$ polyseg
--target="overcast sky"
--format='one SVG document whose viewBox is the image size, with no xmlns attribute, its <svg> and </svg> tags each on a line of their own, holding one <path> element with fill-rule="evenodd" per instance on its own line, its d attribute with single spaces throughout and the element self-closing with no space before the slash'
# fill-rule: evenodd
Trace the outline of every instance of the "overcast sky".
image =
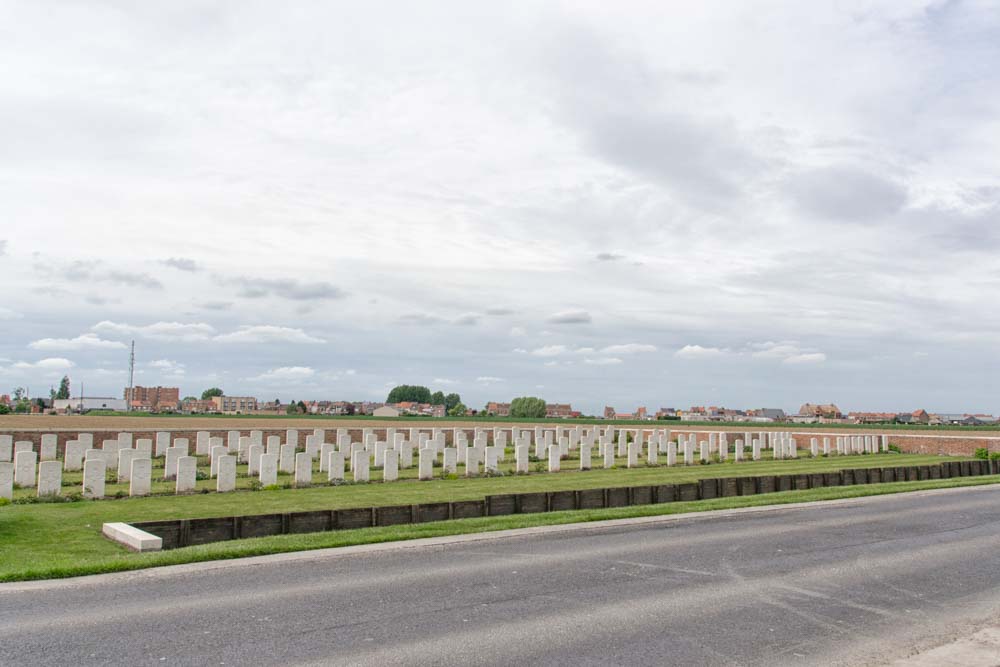
<svg viewBox="0 0 1000 667">
<path fill-rule="evenodd" d="M 470 407 L 527 393 L 589 411 L 703 404 L 794 409 L 803 402 L 836 402 L 844 409 L 1000 412 L 1000 4 L 993 2 L 531 2 L 497 3 L 50 2 L 6 0 L 0 27 L 0 282 L 0 393 L 22 384 L 41 396 L 66 373 L 90 395 L 120 395 L 127 381 L 127 342 L 136 339 L 137 385 L 179 385 L 185 395 L 213 386 L 262 398 L 384 399 L 388 386 L 406 382 L 459 393 Z"/>
</svg>

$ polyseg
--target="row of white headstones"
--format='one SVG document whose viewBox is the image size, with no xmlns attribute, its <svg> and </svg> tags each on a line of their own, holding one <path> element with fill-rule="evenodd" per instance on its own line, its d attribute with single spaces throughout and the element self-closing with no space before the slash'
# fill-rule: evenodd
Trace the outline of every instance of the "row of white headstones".
<svg viewBox="0 0 1000 667">
<path fill-rule="evenodd" d="M 164 480 L 175 480 L 175 493 L 187 493 L 196 490 L 198 456 L 209 456 L 209 476 L 216 479 L 217 492 L 235 491 L 237 463 L 248 464 L 247 475 L 257 478 L 262 486 L 277 485 L 279 472 L 294 475 L 295 486 L 311 485 L 315 460 L 330 482 L 344 481 L 348 469 L 354 482 L 369 481 L 372 467 L 381 469 L 383 481 L 397 481 L 400 469 L 411 468 L 416 450 L 419 480 L 434 479 L 434 467 L 440 463 L 444 475 L 456 474 L 461 464 L 466 476 L 497 473 L 507 453 L 508 433 L 513 447 L 515 473 L 527 473 L 531 459 L 547 461 L 547 471 L 556 473 L 572 451 L 578 454 L 580 470 L 592 469 L 595 452 L 604 469 L 614 467 L 617 458 L 626 457 L 626 466 L 659 465 L 664 454 L 666 466 L 706 462 L 712 459 L 742 461 L 748 454 L 753 461 L 762 459 L 762 450 L 771 450 L 773 459 L 798 458 L 798 444 L 789 432 L 771 431 L 745 434 L 729 445 L 730 432 L 697 432 L 674 435 L 667 429 L 582 428 L 578 427 L 546 429 L 475 429 L 471 444 L 465 429 L 452 429 L 452 446 L 448 447 L 445 429 L 409 429 L 409 435 L 389 427 L 380 441 L 372 428 L 362 430 L 362 442 L 353 442 L 345 429 L 337 429 L 336 443 L 327 443 L 324 428 L 306 436 L 304 451 L 299 451 L 299 431 L 290 428 L 283 439 L 252 430 L 247 437 L 239 431 L 229 431 L 225 440 L 206 431 L 196 432 L 195 455 L 191 456 L 189 439 L 158 431 L 154 439 L 136 439 L 127 431 L 95 448 L 92 434 L 82 433 L 66 443 L 61 463 L 57 458 L 57 435 L 43 433 L 37 453 L 32 441 L 13 442 L 11 435 L 0 435 L 0 497 L 13 498 L 13 486 L 36 487 L 37 496 L 62 494 L 62 471 L 83 471 L 82 496 L 89 498 L 104 498 L 107 470 L 116 467 L 118 483 L 129 483 L 130 496 L 148 496 L 153 481 L 152 459 L 164 458 Z M 873 453 L 889 450 L 886 434 L 810 438 L 809 456 Z"/>
</svg>

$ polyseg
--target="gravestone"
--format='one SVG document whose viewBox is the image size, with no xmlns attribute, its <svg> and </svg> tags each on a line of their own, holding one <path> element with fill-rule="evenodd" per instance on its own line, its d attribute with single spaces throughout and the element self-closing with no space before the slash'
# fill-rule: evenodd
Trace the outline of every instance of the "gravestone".
<svg viewBox="0 0 1000 667">
<path fill-rule="evenodd" d="M 210 452 L 210 433 L 205 431 L 196 431 L 196 438 L 195 451 L 197 456 L 207 456 Z"/>
<path fill-rule="evenodd" d="M 36 479 L 37 455 L 35 452 L 22 450 L 15 454 L 14 469 L 14 482 L 21 487 L 26 488 L 36 486 Z"/>
<path fill-rule="evenodd" d="M 226 444 L 227 450 L 231 453 L 239 450 L 241 435 L 241 431 L 235 430 L 228 430 L 226 437 Z M 250 444 L 254 444 L 249 435 L 247 437 Z"/>
<path fill-rule="evenodd" d="M 412 441 L 405 441 L 400 445 L 399 454 L 399 467 L 402 469 L 407 469 L 412 467 L 413 463 L 413 446 Z"/>
<path fill-rule="evenodd" d="M 151 480 L 152 462 L 150 458 L 133 458 L 131 463 L 129 496 L 148 496 L 151 489 Z"/>
<path fill-rule="evenodd" d="M 118 436 L 119 448 L 132 448 L 133 444 L 133 434 L 130 432 L 119 432 Z"/>
<path fill-rule="evenodd" d="M 392 449 L 390 449 L 385 452 L 383 462 L 383 481 L 387 482 L 396 481 L 398 478 L 399 460 L 397 452 Z"/>
<path fill-rule="evenodd" d="M 677 453 L 677 444 L 672 441 L 667 441 L 667 466 L 672 466 L 676 465 Z"/>
<path fill-rule="evenodd" d="M 580 470 L 591 470 L 591 444 L 585 442 L 581 442 L 579 449 Z"/>
<path fill-rule="evenodd" d="M 14 464 L 9 462 L 0 462 L 0 497 L 9 500 L 13 500 L 13 482 Z"/>
<path fill-rule="evenodd" d="M 66 443 L 64 455 L 64 470 L 69 471 L 81 471 L 83 466 L 84 444 L 77 440 L 71 440 Z"/>
<path fill-rule="evenodd" d="M 166 432 L 157 432 L 155 435 L 155 441 L 154 454 L 156 458 L 165 456 L 166 452 L 170 445 L 170 433 Z"/>
<path fill-rule="evenodd" d="M 297 429 L 288 429 L 286 432 L 286 439 L 284 444 L 289 444 L 297 449 L 299 442 L 299 433 Z"/>
<path fill-rule="evenodd" d="M 259 480 L 261 485 L 265 487 L 277 484 L 277 473 L 278 467 L 277 454 L 261 454 L 259 461 Z"/>
<path fill-rule="evenodd" d="M 55 434 L 41 434 L 39 461 L 54 461 L 57 457 L 57 445 L 58 439 Z"/>
<path fill-rule="evenodd" d="M 228 453 L 237 455 L 237 463 L 248 463 L 249 457 L 249 453 L 251 442 L 249 437 L 240 437 L 237 441 L 237 446 L 235 452 L 227 447 L 226 448 Z"/>
<path fill-rule="evenodd" d="M 184 456 L 188 456 L 190 451 L 189 442 L 188 438 L 175 438 L 172 446 L 178 448 L 182 449 Z"/>
<path fill-rule="evenodd" d="M 615 446 L 610 442 L 606 444 L 604 451 L 604 468 L 607 469 L 613 468 L 615 464 Z"/>
<path fill-rule="evenodd" d="M 171 447 L 166 450 L 164 472 L 164 479 L 169 480 L 176 479 L 177 473 L 178 460 L 186 454 L 183 448 L 175 447 Z"/>
<path fill-rule="evenodd" d="M 175 492 L 178 494 L 191 492 L 195 491 L 196 483 L 197 457 L 183 455 L 177 459 L 176 479 Z"/>
<path fill-rule="evenodd" d="M 550 445 L 548 449 L 548 471 L 551 473 L 560 471 L 561 456 L 561 449 L 559 445 Z"/>
<path fill-rule="evenodd" d="M 213 447 L 210 451 L 210 477 L 217 477 L 217 467 L 218 461 L 222 456 L 227 455 L 228 449 L 224 446 L 220 444 L 220 445 Z"/>
<path fill-rule="evenodd" d="M 37 496 L 55 496 L 61 494 L 62 471 L 62 463 L 58 461 L 42 461 L 38 467 Z"/>
<path fill-rule="evenodd" d="M 336 445 L 328 443 L 324 443 L 320 446 L 319 457 L 319 472 L 325 472 L 327 461 L 330 453 L 336 451 Z"/>
<path fill-rule="evenodd" d="M 280 457 L 281 440 L 279 436 L 268 436 L 266 442 L 266 454 L 273 454 L 277 457 Z"/>
<path fill-rule="evenodd" d="M 153 450 L 153 443 L 152 439 L 137 439 L 135 442 L 135 450 L 138 454 L 139 457 L 152 458 Z"/>
<path fill-rule="evenodd" d="M 105 497 L 105 487 L 106 465 L 103 457 L 88 458 L 84 463 L 84 467 L 82 487 L 82 495 L 86 498 L 99 499 Z"/>
<path fill-rule="evenodd" d="M 13 456 L 13 439 L 11 435 L 0 435 L 0 462 L 12 462 Z"/>
<path fill-rule="evenodd" d="M 312 485 L 312 458 L 310 454 L 306 452 L 295 453 L 294 468 L 295 480 L 294 482 L 296 487 Z"/>
<path fill-rule="evenodd" d="M 355 482 L 368 482 L 370 479 L 370 459 L 368 451 L 357 451 L 352 458 L 352 477 Z"/>
<path fill-rule="evenodd" d="M 136 457 L 137 452 L 133 449 L 122 449 L 118 451 L 117 470 L 117 479 L 118 483 L 122 483 L 130 481 L 131 471 L 131 466 L 132 462 Z"/>
<path fill-rule="evenodd" d="M 295 471 L 295 444 L 287 443 L 280 446 L 278 469 L 282 473 L 293 474 Z"/>
<path fill-rule="evenodd" d="M 335 450 L 331 450 L 326 457 L 326 468 L 328 475 L 328 481 L 340 481 L 344 480 L 344 454 Z"/>
<path fill-rule="evenodd" d="M 260 459 L 264 452 L 263 446 L 259 445 L 250 445 L 248 456 L 248 469 L 247 473 L 249 476 L 258 475 L 260 470 Z"/>
<path fill-rule="evenodd" d="M 433 479 L 433 464 L 435 457 L 435 451 L 429 448 L 419 450 L 418 458 L 418 480 L 429 480 Z M 449 449 L 455 452 L 454 448 L 445 448 L 445 457 L 447 458 Z"/>
<path fill-rule="evenodd" d="M 237 458 L 232 455 L 223 455 L 216 461 L 216 473 L 217 483 L 216 488 L 217 492 L 221 493 L 234 491 L 236 487 L 236 480 Z M 225 450 L 227 448 L 221 447 Z"/>
</svg>

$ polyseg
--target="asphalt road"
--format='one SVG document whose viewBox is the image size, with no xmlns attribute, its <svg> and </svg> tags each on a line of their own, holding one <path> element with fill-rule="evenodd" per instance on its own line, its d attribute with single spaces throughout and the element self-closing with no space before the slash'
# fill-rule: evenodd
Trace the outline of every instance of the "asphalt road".
<svg viewBox="0 0 1000 667">
<path fill-rule="evenodd" d="M 525 537 L 369 552 L 272 558 L 223 566 L 170 568 L 49 583 L 0 585 L 0 665 L 290 664 L 441 665 L 507 664 L 588 665 L 625 664 L 704 665 L 863 664 L 885 662 L 996 621 L 1000 612 L 1000 488 L 983 488 L 901 495 L 804 508 L 697 517 L 634 526 L 598 527 Z"/>
</svg>

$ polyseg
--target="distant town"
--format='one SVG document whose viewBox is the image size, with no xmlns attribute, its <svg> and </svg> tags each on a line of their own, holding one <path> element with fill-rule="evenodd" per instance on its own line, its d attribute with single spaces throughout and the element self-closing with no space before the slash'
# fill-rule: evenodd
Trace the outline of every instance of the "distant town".
<svg viewBox="0 0 1000 667">
<path fill-rule="evenodd" d="M 200 397 L 182 395 L 179 387 L 139 386 L 124 389 L 122 397 L 70 396 L 68 378 L 64 378 L 58 393 L 54 389 L 48 397 L 29 398 L 20 387 L 11 394 L 0 394 L 0 413 L 65 414 L 84 414 L 92 412 L 117 412 L 246 415 L 304 415 L 442 418 L 446 416 L 474 416 L 517 417 L 526 415 L 512 410 L 512 402 L 489 401 L 482 409 L 466 408 L 457 394 L 430 393 L 426 388 L 404 386 L 393 389 L 386 402 L 338 400 L 265 401 L 249 396 L 229 396 L 217 388 L 206 389 Z M 556 419 L 587 418 L 629 421 L 685 421 L 786 423 L 902 424 L 925 425 L 989 425 L 999 423 L 996 416 L 985 414 L 930 412 L 924 409 L 902 412 L 843 412 L 833 403 L 803 403 L 794 415 L 780 408 L 733 409 L 714 406 L 693 406 L 687 409 L 664 407 L 652 411 L 642 405 L 629 412 L 622 412 L 611 406 L 606 406 L 601 414 L 590 415 L 574 409 L 570 403 L 550 403 L 531 398 L 540 406 L 531 417 Z M 394 393 L 402 389 L 420 390 L 415 394 L 428 400 L 392 400 Z"/>
</svg>

